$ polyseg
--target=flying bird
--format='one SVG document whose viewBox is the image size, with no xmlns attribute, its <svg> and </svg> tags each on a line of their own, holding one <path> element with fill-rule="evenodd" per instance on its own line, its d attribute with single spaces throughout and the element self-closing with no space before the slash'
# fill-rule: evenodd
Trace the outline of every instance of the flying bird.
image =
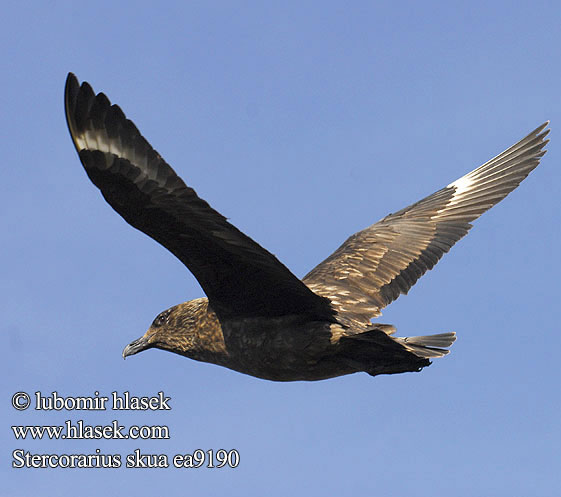
<svg viewBox="0 0 561 497">
<path fill-rule="evenodd" d="M 300 280 L 273 255 L 231 224 L 188 186 L 152 147 L 117 105 L 113 105 L 103 93 L 95 94 L 88 82 L 80 83 L 71 72 L 65 86 L 65 107 L 67 123 L 73 142 L 87 174 L 106 200 L 129 224 L 143 232 L 171 251 L 195 276 L 207 296 L 173 306 L 158 315 L 144 335 L 125 347 L 123 358 L 151 348 L 167 350 L 199 361 L 209 362 L 257 377 L 275 381 L 320 380 L 358 372 L 374 375 L 419 371 L 432 363 L 430 359 L 444 356 L 456 338 L 453 332 L 427 336 L 397 337 L 395 326 L 373 322 L 383 308 L 410 289 L 472 227 L 470 223 L 505 197 L 537 166 L 545 151 L 548 121 L 493 159 L 433 194 L 352 235 L 331 255 Z"/>
</svg>

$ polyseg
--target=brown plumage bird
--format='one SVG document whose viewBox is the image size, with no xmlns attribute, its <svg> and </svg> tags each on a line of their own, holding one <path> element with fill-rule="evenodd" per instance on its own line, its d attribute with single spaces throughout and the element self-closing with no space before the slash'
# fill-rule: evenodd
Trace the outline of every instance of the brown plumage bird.
<svg viewBox="0 0 561 497">
<path fill-rule="evenodd" d="M 143 137 L 133 123 L 103 93 L 95 94 L 88 83 L 79 84 L 75 76 L 69 73 L 65 91 L 66 118 L 72 139 L 87 174 L 109 204 L 131 225 L 147 234 L 172 252 L 196 277 L 207 296 L 177 305 L 159 314 L 145 334 L 124 348 L 123 357 L 151 348 L 160 348 L 197 360 L 218 364 L 249 375 L 276 381 L 317 380 L 363 371 L 373 375 L 418 371 L 430 364 L 430 358 L 444 356 L 455 339 L 454 333 L 412 337 L 394 337 L 395 326 L 370 322 L 386 306 L 410 289 L 471 227 L 470 223 L 510 193 L 538 164 L 545 151 L 548 122 L 490 161 L 428 197 L 385 218 L 348 238 L 334 253 L 300 280 L 270 253 L 237 229 L 185 184 Z"/>
</svg>

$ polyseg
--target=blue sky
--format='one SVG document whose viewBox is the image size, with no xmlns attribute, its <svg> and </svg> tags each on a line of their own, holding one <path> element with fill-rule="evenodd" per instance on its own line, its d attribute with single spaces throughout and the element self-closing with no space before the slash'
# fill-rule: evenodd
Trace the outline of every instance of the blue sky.
<svg viewBox="0 0 561 497">
<path fill-rule="evenodd" d="M 561 114 L 561 11 L 555 2 L 228 2 L 110 2 L 6 3 L 0 23 L 0 56 L 3 161 L 0 202 L 3 258 L 1 335 L 5 338 L 2 386 L 0 492 L 1 496 L 134 495 L 268 495 L 558 496 L 560 492 L 559 298 Z M 406 295 L 386 309 L 381 321 L 395 324 L 401 336 L 456 331 L 459 337 L 450 355 L 420 373 L 371 378 L 364 373 L 316 383 L 271 383 L 154 349 L 122 361 L 122 347 L 143 333 L 157 313 L 174 304 L 203 295 L 195 279 L 173 256 L 146 236 L 130 227 L 108 206 L 86 176 L 73 149 L 64 121 L 62 93 L 68 70 L 120 105 L 152 144 L 198 194 L 302 277 L 354 232 L 444 186 L 499 153 L 546 120 L 551 119 L 551 143 L 540 167 L 509 197 L 476 222 L 474 229 Z M 189 453 L 197 449 L 238 449 L 241 461 L 237 469 L 11 469 L 13 449 L 39 454 L 128 454 L 138 449 L 147 454 Z M 172 399 L 170 412 L 67 412 L 15 411 L 9 401 L 16 391 L 80 396 L 125 391 L 148 397 L 162 391 Z M 171 439 L 131 441 L 14 440 L 11 425 L 59 425 L 69 418 L 89 424 L 168 425 Z"/>
</svg>

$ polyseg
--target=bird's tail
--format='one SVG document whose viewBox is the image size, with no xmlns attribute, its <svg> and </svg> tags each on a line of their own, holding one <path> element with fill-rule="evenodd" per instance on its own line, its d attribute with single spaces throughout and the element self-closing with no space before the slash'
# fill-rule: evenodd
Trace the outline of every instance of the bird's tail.
<svg viewBox="0 0 561 497">
<path fill-rule="evenodd" d="M 398 337 L 392 336 L 397 330 L 393 325 L 374 323 L 373 327 L 376 330 L 382 331 L 415 355 L 422 358 L 433 358 L 442 357 L 450 353 L 446 348 L 451 346 L 456 341 L 456 332 L 451 332 L 431 335 L 408 337 Z"/>
<path fill-rule="evenodd" d="M 450 352 L 446 348 L 452 345 L 456 337 L 454 332 L 423 336 L 407 337 L 397 337 L 391 336 L 397 331 L 393 325 L 374 323 L 371 328 L 365 331 L 342 337 L 340 341 L 342 348 L 341 353 L 349 363 L 359 371 L 364 371 L 373 376 L 380 374 L 391 374 L 418 371 L 431 364 L 430 359 L 442 357 Z"/>
<path fill-rule="evenodd" d="M 391 337 L 417 356 L 424 358 L 436 358 L 446 356 L 449 352 L 448 348 L 452 345 L 456 339 L 456 333 L 454 332 L 422 336 L 406 337 Z"/>
</svg>

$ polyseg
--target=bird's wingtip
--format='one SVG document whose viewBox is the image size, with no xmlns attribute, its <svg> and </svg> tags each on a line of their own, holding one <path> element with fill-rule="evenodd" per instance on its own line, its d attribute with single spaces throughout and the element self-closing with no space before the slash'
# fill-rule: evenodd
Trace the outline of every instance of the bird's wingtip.
<svg viewBox="0 0 561 497">
<path fill-rule="evenodd" d="M 550 130 L 551 129 L 546 129 L 549 125 L 551 120 L 547 120 L 541 125 L 536 128 L 531 134 L 538 135 L 542 134 L 542 138 L 544 138 L 549 134 Z"/>
</svg>

